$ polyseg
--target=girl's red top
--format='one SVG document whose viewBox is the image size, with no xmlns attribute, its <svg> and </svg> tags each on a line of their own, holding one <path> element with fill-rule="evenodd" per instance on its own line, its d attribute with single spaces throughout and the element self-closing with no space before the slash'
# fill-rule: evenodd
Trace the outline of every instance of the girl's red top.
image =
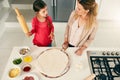
<svg viewBox="0 0 120 80">
<path fill-rule="evenodd" d="M 47 16 L 45 21 L 44 22 L 40 22 L 37 18 L 36 15 L 32 20 L 32 28 L 31 33 L 34 34 L 33 44 L 39 46 L 46 46 L 50 45 L 52 41 L 50 37 L 49 36 L 51 32 L 54 32 L 54 27 L 52 23 L 52 20 L 50 16 Z"/>
</svg>

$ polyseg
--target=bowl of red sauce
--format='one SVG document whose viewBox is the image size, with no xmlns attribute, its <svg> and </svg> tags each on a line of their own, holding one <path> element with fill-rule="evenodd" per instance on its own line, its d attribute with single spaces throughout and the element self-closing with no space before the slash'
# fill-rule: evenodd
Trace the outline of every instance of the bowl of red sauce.
<svg viewBox="0 0 120 80">
<path fill-rule="evenodd" d="M 31 65 L 29 64 L 24 64 L 22 68 L 23 72 L 29 72 L 31 69 Z"/>
</svg>

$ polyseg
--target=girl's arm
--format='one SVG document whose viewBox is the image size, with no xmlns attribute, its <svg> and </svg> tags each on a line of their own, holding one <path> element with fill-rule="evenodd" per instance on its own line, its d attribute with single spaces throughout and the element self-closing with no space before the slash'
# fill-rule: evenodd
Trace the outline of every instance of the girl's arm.
<svg viewBox="0 0 120 80">
<path fill-rule="evenodd" d="M 53 19 L 49 16 L 47 17 L 48 21 L 48 24 L 51 29 L 51 33 L 54 33 L 54 26 L 52 20 Z"/>
<path fill-rule="evenodd" d="M 32 28 L 30 32 L 32 34 L 34 34 L 36 31 L 36 25 L 35 21 L 36 21 L 34 17 L 32 20 Z"/>
<path fill-rule="evenodd" d="M 52 20 L 53 19 L 49 16 L 48 15 L 48 20 L 50 25 L 49 26 L 51 30 L 51 32 L 49 36 L 49 38 L 50 36 L 52 41 L 54 38 L 54 26 Z"/>
<path fill-rule="evenodd" d="M 32 28 L 30 32 L 26 33 L 26 35 L 30 36 L 28 37 L 32 36 L 32 33 L 33 35 L 36 31 L 35 24 L 35 18 L 33 18 L 32 21 Z"/>
</svg>

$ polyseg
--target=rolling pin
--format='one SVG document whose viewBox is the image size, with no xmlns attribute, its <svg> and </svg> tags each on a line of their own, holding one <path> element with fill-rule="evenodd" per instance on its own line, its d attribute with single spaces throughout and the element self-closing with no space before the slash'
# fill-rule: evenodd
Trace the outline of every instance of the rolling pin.
<svg viewBox="0 0 120 80">
<path fill-rule="evenodd" d="M 15 11 L 17 15 L 17 19 L 21 26 L 23 31 L 25 34 L 29 32 L 29 29 L 25 20 L 22 14 L 21 15 L 18 9 L 19 8 L 15 8 Z M 27 34 L 27 36 L 28 36 L 28 35 Z"/>
</svg>

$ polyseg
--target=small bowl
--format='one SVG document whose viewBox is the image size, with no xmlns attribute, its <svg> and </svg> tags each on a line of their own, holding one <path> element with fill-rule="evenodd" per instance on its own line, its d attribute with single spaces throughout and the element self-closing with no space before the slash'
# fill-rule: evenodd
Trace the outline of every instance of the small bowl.
<svg viewBox="0 0 120 80">
<path fill-rule="evenodd" d="M 25 76 L 23 80 L 35 80 L 33 76 Z"/>
<path fill-rule="evenodd" d="M 13 60 L 13 64 L 18 65 L 22 62 L 22 59 L 21 58 L 17 58 Z"/>
<path fill-rule="evenodd" d="M 23 62 L 28 63 L 32 62 L 33 58 L 31 55 L 27 55 L 23 57 Z"/>
<path fill-rule="evenodd" d="M 9 72 L 10 73 L 8 73 L 10 78 L 14 78 L 20 75 L 21 71 L 21 69 L 17 67 L 13 68 L 11 68 Z"/>
<path fill-rule="evenodd" d="M 31 65 L 29 64 L 25 64 L 24 66 L 23 64 L 22 71 L 25 72 L 30 72 L 31 70 Z"/>
<path fill-rule="evenodd" d="M 27 73 L 25 74 L 24 74 L 20 76 L 20 80 L 41 80 L 40 77 L 37 77 L 39 76 L 34 73 Z"/>
<path fill-rule="evenodd" d="M 26 48 L 22 48 L 22 50 L 21 48 L 19 52 L 21 55 L 25 55 L 30 52 L 30 49 Z"/>
</svg>

